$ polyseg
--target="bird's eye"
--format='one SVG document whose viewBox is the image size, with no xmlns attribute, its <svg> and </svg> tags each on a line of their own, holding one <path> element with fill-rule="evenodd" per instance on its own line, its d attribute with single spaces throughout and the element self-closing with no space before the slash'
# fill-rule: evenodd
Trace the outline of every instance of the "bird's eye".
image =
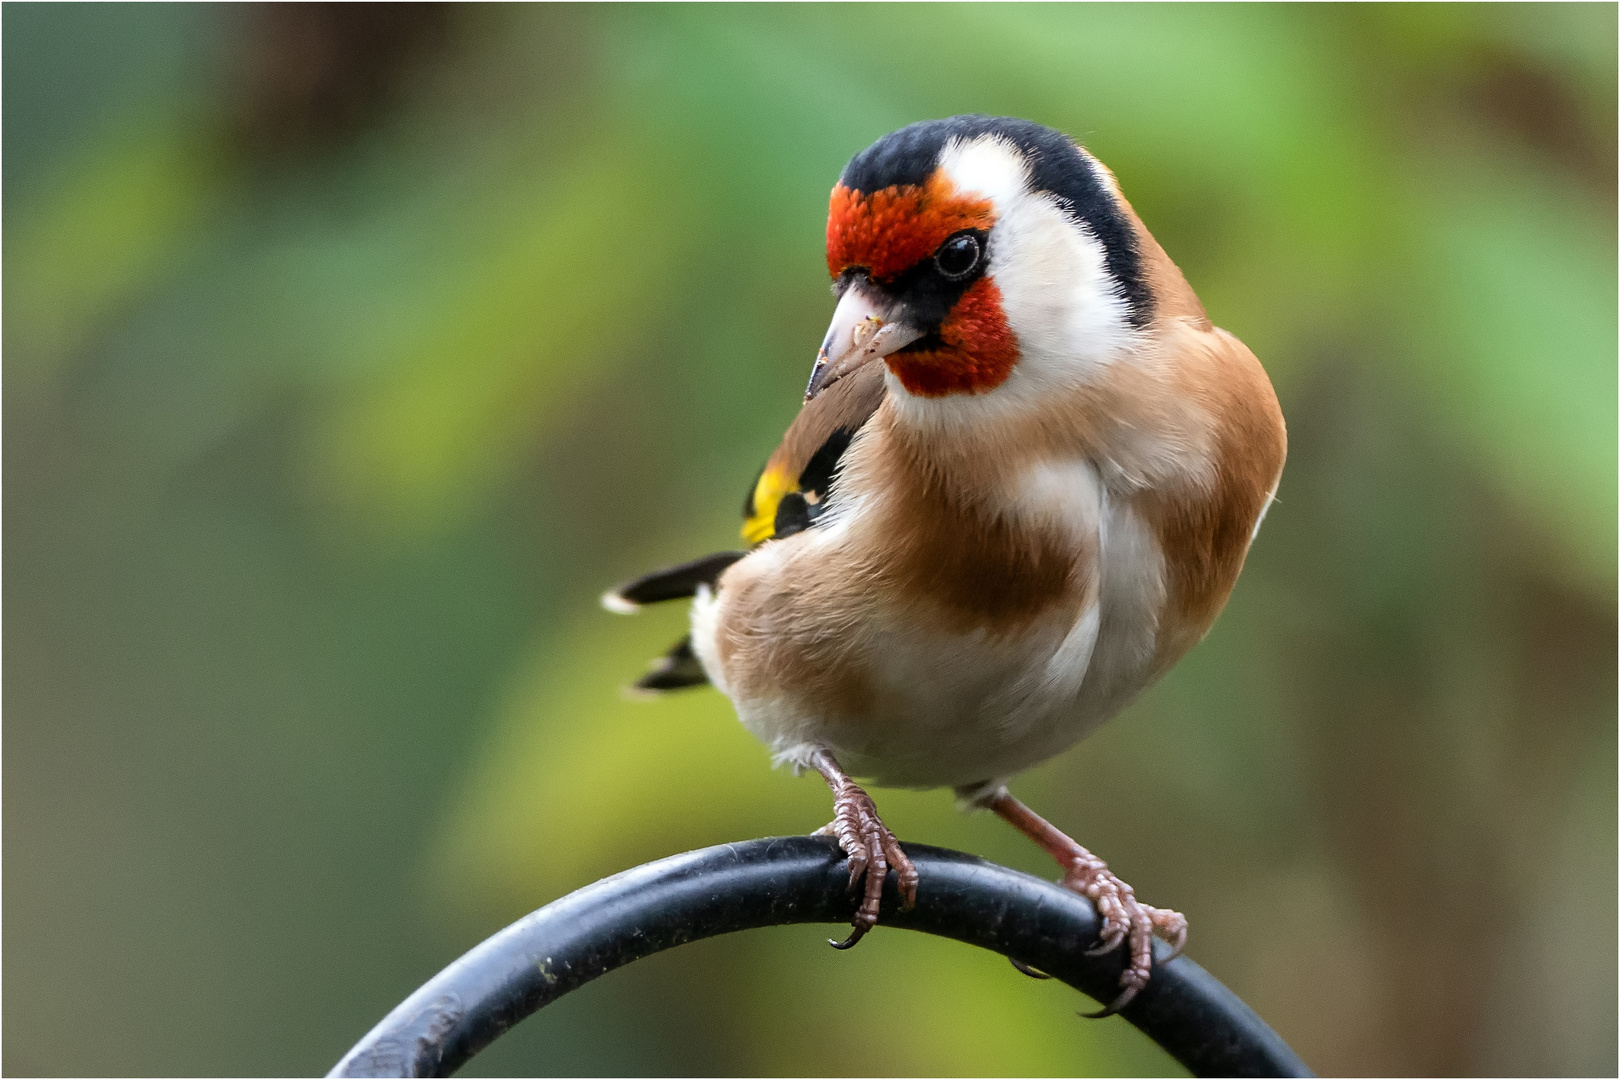
<svg viewBox="0 0 1620 1080">
<path fill-rule="evenodd" d="M 962 232 L 947 238 L 934 253 L 934 261 L 940 273 L 949 280 L 960 280 L 973 272 L 979 264 L 982 253 L 982 245 L 978 236 L 971 232 Z"/>
</svg>

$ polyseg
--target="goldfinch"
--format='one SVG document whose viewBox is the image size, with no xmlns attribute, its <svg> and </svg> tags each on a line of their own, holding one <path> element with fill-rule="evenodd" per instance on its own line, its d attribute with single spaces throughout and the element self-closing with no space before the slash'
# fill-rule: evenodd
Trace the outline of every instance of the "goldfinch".
<svg viewBox="0 0 1620 1080">
<path fill-rule="evenodd" d="M 851 889 L 865 883 L 846 948 L 876 924 L 883 878 L 893 866 L 905 904 L 916 902 L 917 873 L 854 776 L 889 786 L 953 788 L 963 805 L 990 808 L 1059 860 L 1065 885 L 1092 899 L 1103 921 L 1102 950 L 1129 946 L 1116 1011 L 1149 981 L 1155 932 L 1180 951 L 1187 923 L 1179 913 L 1146 905 L 1103 862 L 1010 796 L 1008 779 L 1071 746 L 1119 711 L 1201 639 L 1225 603 L 1278 484 L 1287 446 L 1283 418 L 1266 372 L 1241 341 L 1211 324 L 1190 286 L 1123 197 L 1112 173 L 1068 136 L 1026 120 L 969 115 L 913 124 L 882 138 L 849 161 L 831 195 L 826 255 L 837 303 L 798 415 L 747 497 L 742 535 L 750 546 L 641 577 L 606 594 L 605 606 L 623 612 L 650 602 L 693 596 L 690 633 L 637 685 L 651 691 L 712 682 L 779 762 L 819 771 L 835 794 L 831 832 L 849 858 Z"/>
</svg>

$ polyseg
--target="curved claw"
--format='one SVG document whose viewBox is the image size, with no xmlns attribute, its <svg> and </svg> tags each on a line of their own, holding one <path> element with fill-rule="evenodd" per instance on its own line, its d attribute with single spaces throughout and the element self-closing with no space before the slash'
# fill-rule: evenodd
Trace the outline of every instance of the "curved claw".
<svg viewBox="0 0 1620 1080">
<path fill-rule="evenodd" d="M 1029 977 L 1040 980 L 1050 980 L 1053 976 L 1038 969 L 1026 964 L 1014 957 L 1006 957 L 1012 966 L 1021 973 Z"/>
<path fill-rule="evenodd" d="M 1086 1013 L 1082 1012 L 1076 1014 L 1082 1018 L 1089 1019 L 1103 1019 L 1116 1014 L 1136 995 L 1136 989 L 1132 988 L 1123 992 L 1107 1006 L 1095 1012 Z"/>
<path fill-rule="evenodd" d="M 1089 1019 L 1102 1019 L 1113 1015 L 1129 1004 L 1146 984 L 1146 978 L 1139 981 L 1125 981 L 1125 987 L 1115 999 L 1101 1010 L 1091 1013 L 1079 1013 L 1081 1017 Z M 1131 973 L 1127 972 L 1127 980 Z"/>
<path fill-rule="evenodd" d="M 844 941 L 840 942 L 835 939 L 827 939 L 829 945 L 838 950 L 847 950 L 853 947 L 863 938 L 867 931 L 867 926 L 857 924 L 853 928 L 851 933 Z"/>
<path fill-rule="evenodd" d="M 1115 933 L 1105 930 L 1101 936 L 1097 945 L 1085 951 L 1085 955 L 1089 957 L 1101 956 L 1118 949 L 1125 939 L 1125 935 L 1121 933 Z"/>
</svg>

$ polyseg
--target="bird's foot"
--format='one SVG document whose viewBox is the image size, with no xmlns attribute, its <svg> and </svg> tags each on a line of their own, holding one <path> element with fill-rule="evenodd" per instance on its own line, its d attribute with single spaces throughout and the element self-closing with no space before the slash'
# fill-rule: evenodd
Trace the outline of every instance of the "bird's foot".
<svg viewBox="0 0 1620 1080">
<path fill-rule="evenodd" d="M 852 919 L 852 932 L 844 942 L 831 942 L 837 949 L 852 948 L 877 922 L 883 884 L 890 866 L 896 870 L 903 909 L 909 910 L 915 904 L 919 874 L 893 834 L 883 823 L 870 796 L 839 769 L 829 754 L 822 752 L 812 762 L 827 780 L 834 792 L 834 820 L 817 833 L 834 836 L 849 860 L 849 889 L 852 893 L 864 884 L 861 902 Z"/>
<path fill-rule="evenodd" d="M 1127 943 L 1130 959 L 1120 979 L 1121 993 L 1093 1017 L 1109 1016 L 1126 1006 L 1149 981 L 1152 967 L 1152 940 L 1156 933 L 1173 947 L 1166 963 L 1182 952 L 1187 938 L 1187 920 L 1180 912 L 1152 907 L 1137 901 L 1133 889 L 1109 870 L 1105 863 L 1016 799 L 1003 788 L 974 795 L 977 800 L 1024 833 L 1057 859 L 1065 871 L 1060 884 L 1089 899 L 1102 922 L 1098 943 L 1088 954 L 1100 956 Z"/>
<path fill-rule="evenodd" d="M 1186 943 L 1187 921 L 1181 913 L 1144 904 L 1137 900 L 1132 887 L 1116 876 L 1105 863 L 1076 844 L 1061 882 L 1066 887 L 1090 899 L 1102 920 L 1099 942 L 1088 954 L 1095 955 L 1107 953 L 1125 944 L 1129 951 L 1129 962 L 1120 979 L 1121 993 L 1104 1009 L 1091 1015 L 1097 1017 L 1112 1015 L 1131 1001 L 1148 982 L 1153 962 L 1152 939 L 1156 933 L 1172 946 L 1171 959 L 1180 954 Z"/>
</svg>

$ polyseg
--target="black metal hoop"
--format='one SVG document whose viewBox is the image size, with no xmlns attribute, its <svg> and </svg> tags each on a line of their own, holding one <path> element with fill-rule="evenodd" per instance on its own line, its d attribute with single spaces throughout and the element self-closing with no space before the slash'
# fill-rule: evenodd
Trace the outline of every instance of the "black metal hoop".
<svg viewBox="0 0 1620 1080">
<path fill-rule="evenodd" d="M 830 837 L 767 838 L 699 850 L 638 867 L 579 890 L 509 925 L 447 967 L 392 1011 L 336 1064 L 328 1076 L 449 1076 L 514 1024 L 575 988 L 626 963 L 687 942 L 736 931 L 776 925 L 847 922 L 854 911 L 843 854 Z M 959 852 L 917 845 L 904 845 L 922 876 L 915 909 L 899 911 L 893 873 L 886 883 L 881 926 L 920 930 L 989 949 L 1044 972 L 1106 1004 L 1117 993 L 1123 949 L 1096 958 L 1085 954 L 1098 940 L 1098 920 L 1089 901 L 1054 884 Z M 1149 985 L 1120 1013 L 1197 1076 L 1312 1076 L 1307 1067 L 1251 1008 L 1184 955 L 1166 964 L 1157 963 Z M 1168 951 L 1156 942 L 1156 958 Z"/>
</svg>

